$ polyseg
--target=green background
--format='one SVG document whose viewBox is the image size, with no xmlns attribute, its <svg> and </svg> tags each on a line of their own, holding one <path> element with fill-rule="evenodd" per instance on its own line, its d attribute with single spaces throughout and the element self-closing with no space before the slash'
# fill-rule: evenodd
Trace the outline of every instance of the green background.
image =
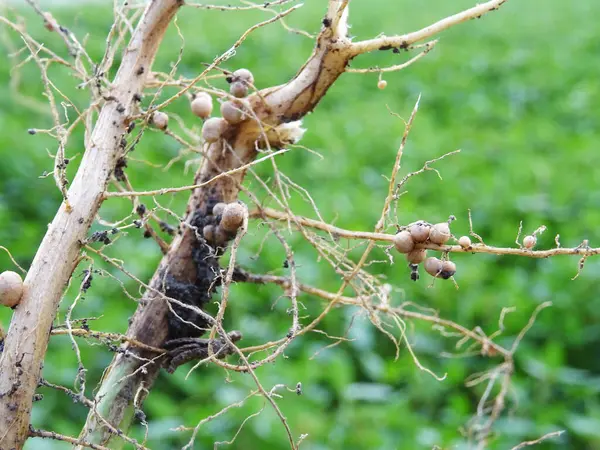
<svg viewBox="0 0 600 450">
<path fill-rule="evenodd" d="M 422 219 L 435 223 L 455 214 L 454 235 L 468 232 L 467 210 L 472 209 L 475 229 L 490 245 L 513 246 L 520 220 L 528 233 L 544 223 L 549 229 L 539 240 L 538 248 L 551 247 L 557 233 L 563 246 L 576 246 L 584 239 L 597 246 L 600 215 L 599 165 L 600 73 L 600 3 L 596 1 L 514 0 L 480 20 L 469 21 L 442 34 L 440 43 L 428 56 L 404 71 L 385 75 L 387 90 L 377 90 L 377 75 L 345 74 L 304 122 L 307 131 L 302 144 L 323 154 L 324 160 L 299 149 L 277 159 L 280 170 L 310 191 L 324 218 L 350 230 L 371 230 L 380 214 L 403 125 L 385 106 L 407 118 L 419 94 L 422 102 L 403 159 L 402 175 L 421 168 L 425 161 L 459 148 L 462 152 L 437 164 L 444 181 L 431 172 L 410 180 L 399 203 L 399 223 Z M 442 316 L 471 328 L 479 326 L 489 334 L 496 330 L 502 308 L 515 307 L 498 342 L 509 347 L 537 305 L 551 300 L 554 307 L 544 310 L 516 353 L 516 369 L 505 412 L 496 424 L 489 448 L 505 449 L 555 430 L 567 430 L 562 437 L 537 448 L 600 449 L 600 299 L 597 295 L 599 259 L 590 258 L 577 281 L 577 257 L 560 257 L 547 260 L 479 255 L 456 255 L 458 291 L 450 282 L 411 282 L 404 262 L 374 264 L 369 268 L 395 287 L 394 304 L 407 300 L 438 310 Z M 440 353 L 453 351 L 455 342 L 424 324 L 409 322 L 409 336 L 420 361 L 437 374 L 449 374 L 441 383 L 416 367 L 405 347 L 395 362 L 393 345 L 357 310 L 337 308 L 320 327 L 331 335 L 342 336 L 352 322 L 351 341 L 324 350 L 333 341 L 314 333 L 295 340 L 282 359 L 256 371 L 266 388 L 303 382 L 303 396 L 285 392 L 278 402 L 296 437 L 308 433 L 301 449 L 394 449 L 469 448 L 464 434 L 485 386 L 465 387 L 465 378 L 496 366 L 501 360 L 480 357 L 444 358 Z M 53 126 L 43 99 L 38 68 L 30 61 L 11 82 L 11 64 L 7 55 L 21 46 L 18 35 L 2 26 L 0 77 L 0 242 L 27 268 L 61 200 L 52 179 L 39 176 L 51 170 L 55 141 L 44 135 L 28 136 L 27 129 Z M 143 408 L 151 425 L 147 446 L 158 449 L 181 448 L 191 434 L 170 430 L 178 425 L 193 426 L 201 419 L 244 397 L 254 384 L 247 375 L 227 374 L 213 366 L 200 368 L 186 380 L 186 367 L 171 375 L 162 374 Z M 224 51 L 252 24 L 272 16 L 263 12 L 220 12 L 184 8 L 177 21 L 186 41 L 179 73 L 189 78 Z M 252 34 L 225 68 L 250 67 L 260 88 L 282 83 L 291 78 L 310 53 L 313 41 L 273 24 Z M 473 4 L 464 0 L 353 1 L 351 7 L 351 31 L 358 38 L 412 31 Z M 229 328 L 242 330 L 248 346 L 284 336 L 291 322 L 276 287 L 234 286 L 227 318 Z M 189 184 L 192 172 L 184 173 L 184 159 L 165 172 L 140 161 L 163 165 L 179 153 L 178 143 L 149 129 L 126 170 L 137 190 Z M 73 316 L 101 318 L 91 323 L 93 329 L 123 333 L 135 306 L 111 277 L 98 276 Z M 51 9 L 56 17 L 82 39 L 88 33 L 87 48 L 94 59 L 100 59 L 113 15 L 108 5 L 79 4 Z M 77 436 L 87 411 L 64 395 L 43 387 L 44 399 L 33 409 L 33 426 Z M 255 259 L 266 229 L 253 224 L 240 252 L 240 263 L 254 272 L 286 275 L 284 249 L 271 237 Z M 134 229 L 106 251 L 112 256 L 123 258 L 127 268 L 143 280 L 149 280 L 161 255 L 156 245 Z M 283 449 L 288 447 L 284 429 L 268 405 L 260 415 L 248 421 L 230 449 Z M 201 428 L 195 448 L 212 448 L 213 442 L 231 440 L 244 418 L 262 408 L 263 400 L 256 398 Z M 77 364 L 68 337 L 54 337 L 50 343 L 43 374 L 51 382 L 73 387 Z M 296 234 L 290 237 L 303 282 L 335 291 L 340 282 Z M 79 341 L 87 371 L 87 396 L 91 396 L 102 371 L 113 357 L 106 347 Z M 326 3 L 312 0 L 287 20 L 289 25 L 317 34 Z M 154 69 L 168 72 L 182 42 L 171 26 Z M 28 30 L 35 38 L 68 57 L 58 37 L 43 28 L 39 19 L 26 11 Z M 75 80 L 56 66 L 49 72 L 58 86 L 81 107 L 86 106 L 87 92 L 74 89 Z M 406 55 L 380 52 L 353 61 L 353 67 L 399 63 Z M 99 212 L 104 220 L 115 221 L 130 213 L 129 201 L 112 199 Z M 197 131 L 201 125 L 182 98 L 167 109 Z M 157 199 L 181 215 L 188 196 L 184 193 Z M 83 152 L 83 134 L 80 128 L 66 149 L 70 158 Z M 69 446 L 39 439 L 28 441 L 28 449 L 57 449 Z M 317 314 L 323 306 L 317 298 L 301 297 L 307 315 Z M 111 271 L 137 297 L 137 287 L 123 275 L 99 263 L 95 267 Z M 297 213 L 311 215 L 310 206 L 296 195 L 291 201 Z M 61 302 L 60 322 L 77 292 L 72 288 Z M 14 268 L 5 253 L 0 251 L 0 269 Z M 256 169 L 265 178 L 273 176 L 270 163 Z M 0 311 L 0 320 L 7 329 L 11 311 Z M 84 267 L 79 267 L 72 284 L 79 285 Z M 68 175 L 72 179 L 80 156 L 69 166 Z M 141 440 L 144 430 L 137 425 L 133 434 Z M 376 251 L 372 259 L 385 260 L 384 252 Z"/>
</svg>

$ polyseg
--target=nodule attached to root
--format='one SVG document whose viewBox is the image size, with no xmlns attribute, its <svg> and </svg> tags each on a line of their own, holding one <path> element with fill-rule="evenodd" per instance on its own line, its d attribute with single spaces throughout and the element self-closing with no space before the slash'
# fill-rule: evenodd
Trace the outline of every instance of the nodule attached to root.
<svg viewBox="0 0 600 450">
<path fill-rule="evenodd" d="M 386 88 L 388 83 L 387 82 L 387 81 L 382 79 L 378 81 L 377 87 L 381 90 L 382 90 Z"/>
<path fill-rule="evenodd" d="M 430 257 L 425 260 L 424 264 L 424 268 L 426 272 L 430 275 L 434 277 L 439 277 L 443 269 L 443 264 L 441 260 L 436 257 Z"/>
<path fill-rule="evenodd" d="M 216 204 L 215 204 L 212 211 L 212 215 L 216 217 L 222 215 L 224 210 L 227 205 L 226 203 L 220 202 Z"/>
<path fill-rule="evenodd" d="M 412 264 L 418 264 L 422 262 L 426 259 L 427 255 L 427 250 L 425 249 L 416 249 L 406 254 L 406 257 L 408 262 Z"/>
<path fill-rule="evenodd" d="M 471 247 L 472 243 L 470 238 L 467 236 L 461 236 L 458 241 L 458 244 L 462 247 L 467 249 Z"/>
<path fill-rule="evenodd" d="M 449 224 L 446 221 L 441 223 L 435 224 L 432 228 L 430 233 L 429 238 L 431 242 L 438 245 L 442 245 L 446 243 L 450 239 L 451 235 Z"/>
<path fill-rule="evenodd" d="M 536 237 L 532 235 L 527 235 L 523 240 L 523 246 L 528 249 L 531 249 L 536 245 L 537 241 Z"/>
<path fill-rule="evenodd" d="M 205 240 L 210 243 L 210 242 L 214 242 L 215 236 L 215 227 L 212 225 L 206 225 L 203 229 L 202 233 Z"/>
<path fill-rule="evenodd" d="M 60 27 L 55 19 L 50 12 L 44 12 L 43 15 L 44 23 L 44 27 L 49 31 L 56 31 L 60 29 Z"/>
<path fill-rule="evenodd" d="M 19 304 L 24 291 L 23 281 L 20 275 L 12 271 L 6 271 L 0 274 L 0 304 L 12 308 Z"/>
<path fill-rule="evenodd" d="M 450 278 L 451 277 L 456 273 L 456 264 L 451 261 L 447 260 L 442 262 L 442 270 L 440 274 L 441 278 L 446 279 Z"/>
<path fill-rule="evenodd" d="M 221 226 L 217 226 L 215 230 L 214 240 L 213 245 L 216 247 L 225 247 L 227 242 L 230 238 L 227 231 L 224 230 Z"/>
<path fill-rule="evenodd" d="M 237 81 L 230 84 L 230 93 L 234 96 L 238 98 L 242 98 L 247 96 L 248 94 L 249 89 L 247 85 L 246 84 L 242 82 Z"/>
<path fill-rule="evenodd" d="M 228 122 L 233 125 L 239 124 L 241 122 L 245 119 L 245 115 L 242 109 L 242 106 L 230 101 L 225 101 L 227 102 L 222 103 L 220 108 L 222 117 Z"/>
<path fill-rule="evenodd" d="M 239 229 L 242 224 L 247 213 L 246 207 L 240 203 L 234 202 L 227 205 L 224 209 L 221 220 L 220 225 L 224 230 L 231 233 L 235 232 Z"/>
<path fill-rule="evenodd" d="M 204 92 L 199 92 L 192 101 L 190 105 L 193 114 L 203 119 L 207 119 L 211 115 L 213 108 L 213 102 L 212 98 L 208 93 Z"/>
<path fill-rule="evenodd" d="M 150 120 L 150 124 L 161 130 L 166 130 L 168 126 L 168 121 L 169 119 L 167 114 L 163 112 L 159 111 L 156 111 L 151 115 Z"/>
<path fill-rule="evenodd" d="M 405 230 L 401 231 L 394 236 L 393 243 L 397 251 L 401 253 L 407 253 L 411 252 L 414 248 L 415 244 L 410 232 Z"/>
<path fill-rule="evenodd" d="M 430 235 L 430 225 L 422 221 L 418 221 L 410 226 L 409 231 L 413 239 L 417 243 L 421 243 L 426 242 Z"/>
<path fill-rule="evenodd" d="M 456 264 L 449 260 L 443 261 L 435 257 L 431 257 L 426 259 L 424 265 L 425 271 L 429 274 L 434 277 L 438 277 L 443 279 L 447 279 L 453 276 L 456 272 Z"/>
<path fill-rule="evenodd" d="M 227 127 L 227 123 L 224 119 L 220 118 L 210 118 L 204 122 L 202 130 L 202 135 L 205 141 L 210 143 L 218 141 L 222 136 Z"/>
<path fill-rule="evenodd" d="M 253 85 L 254 83 L 254 77 L 251 71 L 247 69 L 243 68 L 242 68 L 233 72 L 232 77 L 233 75 L 233 82 L 243 82 L 247 84 Z"/>
</svg>

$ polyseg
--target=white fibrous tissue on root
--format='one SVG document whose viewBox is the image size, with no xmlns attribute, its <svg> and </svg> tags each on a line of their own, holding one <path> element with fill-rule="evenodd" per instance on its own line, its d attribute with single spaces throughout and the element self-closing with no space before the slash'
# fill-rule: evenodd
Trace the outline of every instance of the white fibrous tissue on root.
<svg viewBox="0 0 600 450">
<path fill-rule="evenodd" d="M 299 120 L 291 122 L 284 123 L 273 128 L 266 133 L 270 144 L 275 147 L 282 147 L 286 145 L 298 143 L 306 131 L 306 129 L 301 127 L 303 121 Z"/>
</svg>

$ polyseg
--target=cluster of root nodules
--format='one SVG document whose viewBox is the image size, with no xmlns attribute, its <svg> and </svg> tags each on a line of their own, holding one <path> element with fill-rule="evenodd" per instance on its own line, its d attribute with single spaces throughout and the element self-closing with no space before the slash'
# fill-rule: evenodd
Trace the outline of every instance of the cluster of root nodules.
<svg viewBox="0 0 600 450">
<path fill-rule="evenodd" d="M 214 204 L 205 215 L 198 211 L 189 224 L 197 230 L 198 243 L 192 250 L 192 255 L 196 268 L 196 279 L 194 283 L 181 282 L 170 275 L 163 276 L 165 295 L 174 298 L 187 305 L 202 309 L 210 299 L 214 291 L 222 283 L 219 276 L 220 270 L 217 259 L 224 251 L 228 242 L 234 238 L 242 225 L 247 215 L 247 208 L 242 202 L 234 202 L 227 204 L 222 202 Z M 168 339 L 175 339 L 201 336 L 207 327 L 206 319 L 198 312 L 184 306 L 173 303 L 168 317 L 169 327 L 169 334 Z"/>
<path fill-rule="evenodd" d="M 250 89 L 254 83 L 254 78 L 251 72 L 246 69 L 239 69 L 227 76 L 227 80 L 230 86 L 231 99 L 221 103 L 220 110 L 222 117 L 211 117 L 213 110 L 213 100 L 210 94 L 204 92 L 200 92 L 192 95 L 190 99 L 190 107 L 193 114 L 205 121 L 202 130 L 202 135 L 206 143 L 210 143 L 218 141 L 227 129 L 229 125 L 237 125 L 243 121 L 251 117 L 250 108 L 245 98 L 248 94 Z M 166 130 L 168 126 L 168 122 L 169 118 L 167 114 L 161 111 L 156 111 L 149 117 L 149 124 L 161 130 Z"/>
<path fill-rule="evenodd" d="M 203 124 L 201 133 L 203 141 L 207 144 L 216 143 L 225 138 L 230 137 L 230 133 L 242 124 L 250 120 L 260 120 L 253 108 L 249 96 L 251 90 L 255 90 L 253 73 L 244 67 L 233 72 L 226 72 L 226 80 L 229 84 L 229 94 L 219 94 L 220 110 L 220 117 L 212 115 L 214 111 L 213 98 L 209 93 L 203 91 L 190 94 L 190 108 L 192 113 L 203 120 Z M 265 129 L 255 144 L 260 148 L 281 148 L 287 145 L 297 143 L 301 138 L 305 130 L 301 126 L 301 120 L 290 119 L 290 122 L 285 121 L 279 125 Z M 165 112 L 155 111 L 149 116 L 148 123 L 152 126 L 163 131 L 167 130 L 169 117 Z"/>
<path fill-rule="evenodd" d="M 202 235 L 206 243 L 218 251 L 226 247 L 227 242 L 234 238 L 237 233 L 238 229 L 242 226 L 244 219 L 247 215 L 247 207 L 242 203 L 237 201 L 228 204 L 224 203 L 218 203 L 213 206 L 211 215 L 205 217 L 204 225 L 202 228 Z"/>
<path fill-rule="evenodd" d="M 251 72 L 246 69 L 238 69 L 227 77 L 230 86 L 231 100 L 224 101 L 221 105 L 220 110 L 222 117 L 213 117 L 209 118 L 212 113 L 212 99 L 208 93 L 201 93 L 196 95 L 192 98 L 191 105 L 192 112 L 199 117 L 205 120 L 202 130 L 202 135 L 205 141 L 209 143 L 215 142 L 219 140 L 229 125 L 236 125 L 250 117 L 249 110 L 249 106 L 244 99 L 248 94 L 251 86 L 253 86 L 254 78 Z"/>
<path fill-rule="evenodd" d="M 451 215 L 448 221 L 435 224 L 431 224 L 422 220 L 415 222 L 400 230 L 395 236 L 393 241 L 395 249 L 405 255 L 411 269 L 411 279 L 416 282 L 419 278 L 419 265 L 422 263 L 425 270 L 428 274 L 436 278 L 449 279 L 456 273 L 456 264 L 445 257 L 442 259 L 435 257 L 427 257 L 427 249 L 425 248 L 427 244 L 433 244 L 441 246 L 445 245 L 452 237 L 450 229 L 450 223 L 456 218 Z"/>
</svg>

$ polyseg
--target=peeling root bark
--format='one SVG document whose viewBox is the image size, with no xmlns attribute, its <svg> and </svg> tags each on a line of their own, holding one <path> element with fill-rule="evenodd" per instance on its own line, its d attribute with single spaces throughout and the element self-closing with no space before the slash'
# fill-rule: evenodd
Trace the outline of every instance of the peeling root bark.
<svg viewBox="0 0 600 450">
<path fill-rule="evenodd" d="M 148 6 L 123 56 L 122 62 L 113 84 L 111 95 L 114 100 L 107 102 L 102 109 L 79 169 L 68 192 L 68 202 L 61 205 L 38 250 L 25 280 L 26 291 L 21 303 L 15 310 L 4 344 L 4 350 L 0 359 L 0 449 L 21 449 L 27 437 L 33 396 L 37 387 L 53 321 L 61 298 L 68 282 L 77 265 L 81 246 L 101 204 L 106 187 L 122 150 L 119 145 L 122 136 L 126 133 L 128 118 L 134 104 L 134 95 L 141 92 L 166 28 L 183 1 L 179 0 L 155 0 Z"/>
<path fill-rule="evenodd" d="M 168 337 L 200 336 L 208 323 L 198 315 L 190 319 L 189 313 L 165 297 L 174 298 L 184 303 L 201 308 L 209 301 L 219 284 L 217 279 L 219 251 L 211 253 L 202 235 L 202 227 L 213 222 L 212 207 L 219 202 L 231 202 L 236 201 L 245 172 L 238 172 L 230 176 L 218 178 L 214 182 L 193 191 L 188 202 L 185 221 L 169 251 L 163 258 L 149 285 L 153 288 L 145 293 L 128 332 L 129 337 L 156 347 L 162 347 Z M 295 77 L 287 84 L 264 90 L 248 99 L 254 113 L 266 129 L 298 120 L 314 109 L 329 88 L 343 72 L 353 56 L 347 39 L 338 35 L 325 26 L 320 34 L 313 54 Z M 125 432 L 129 428 L 134 407 L 139 407 L 157 376 L 162 364 L 162 357 L 147 364 L 121 353 L 116 355 L 106 373 L 96 398 L 98 406 L 96 412 L 91 411 L 80 437 L 84 440 L 99 445 L 106 445 L 116 440 L 102 424 L 103 419 Z M 253 161 L 257 155 L 256 146 L 262 139 L 261 128 L 254 119 L 227 130 L 222 140 L 209 146 L 208 155 L 195 177 L 194 184 L 205 183 L 221 173 L 240 167 Z M 284 146 L 286 142 L 278 142 L 276 133 L 271 133 L 267 130 L 270 146 L 274 148 Z M 129 351 L 149 359 L 157 356 L 129 347 Z M 195 323 L 198 328 L 190 330 L 174 313 L 187 321 Z M 134 398 L 139 403 L 133 406 Z"/>
</svg>

